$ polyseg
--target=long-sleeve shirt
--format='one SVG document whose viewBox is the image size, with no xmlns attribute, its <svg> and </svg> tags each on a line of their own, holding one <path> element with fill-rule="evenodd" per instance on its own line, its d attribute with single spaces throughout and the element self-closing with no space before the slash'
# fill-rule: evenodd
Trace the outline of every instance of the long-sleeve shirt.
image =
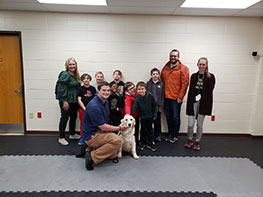
<svg viewBox="0 0 263 197">
<path fill-rule="evenodd" d="M 80 85 L 75 76 L 73 76 L 67 71 L 62 71 L 59 75 L 58 79 L 57 88 L 57 92 L 56 99 L 60 101 L 61 102 L 66 101 L 69 103 L 77 103 L 77 96 Z"/>
<path fill-rule="evenodd" d="M 150 92 L 146 92 L 145 96 L 143 97 L 140 95 L 137 96 L 132 107 L 131 115 L 133 115 L 137 106 L 139 109 L 139 117 L 142 118 L 152 118 L 157 117 L 157 113 L 158 107 L 157 109 L 157 104 L 153 96 Z"/>
</svg>

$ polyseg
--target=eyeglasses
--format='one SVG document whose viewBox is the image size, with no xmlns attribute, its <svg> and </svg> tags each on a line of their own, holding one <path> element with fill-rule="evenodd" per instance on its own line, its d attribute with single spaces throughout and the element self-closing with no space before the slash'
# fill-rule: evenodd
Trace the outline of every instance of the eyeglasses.
<svg viewBox="0 0 263 197">
<path fill-rule="evenodd" d="M 135 87 L 135 86 L 130 87 L 132 88 L 126 89 L 129 91 L 133 90 Z"/>
</svg>

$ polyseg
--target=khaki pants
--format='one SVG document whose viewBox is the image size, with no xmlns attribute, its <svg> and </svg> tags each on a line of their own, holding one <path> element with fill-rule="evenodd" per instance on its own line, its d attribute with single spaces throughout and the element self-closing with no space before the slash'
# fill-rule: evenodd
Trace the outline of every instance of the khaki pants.
<svg viewBox="0 0 263 197">
<path fill-rule="evenodd" d="M 91 156 L 94 163 L 97 164 L 101 162 L 106 159 L 112 159 L 116 158 L 119 150 L 123 143 L 123 142 L 122 138 L 114 133 L 109 132 L 97 131 L 95 135 L 93 135 L 91 139 L 85 142 L 88 146 L 95 149 L 96 150 L 91 151 Z"/>
</svg>

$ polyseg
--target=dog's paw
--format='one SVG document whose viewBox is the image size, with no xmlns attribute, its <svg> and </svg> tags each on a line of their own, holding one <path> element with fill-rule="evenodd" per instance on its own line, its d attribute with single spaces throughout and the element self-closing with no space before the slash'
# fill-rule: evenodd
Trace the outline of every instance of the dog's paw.
<svg viewBox="0 0 263 197">
<path fill-rule="evenodd" d="M 122 157 L 122 154 L 120 153 L 118 153 L 117 157 L 120 158 Z"/>
<path fill-rule="evenodd" d="M 134 155 L 133 158 L 137 160 L 139 159 L 139 156 L 138 155 Z"/>
</svg>

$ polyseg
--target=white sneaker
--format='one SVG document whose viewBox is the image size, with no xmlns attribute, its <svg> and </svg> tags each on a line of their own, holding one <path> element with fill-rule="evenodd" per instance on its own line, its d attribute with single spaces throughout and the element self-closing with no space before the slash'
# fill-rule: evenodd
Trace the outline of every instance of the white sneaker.
<svg viewBox="0 0 263 197">
<path fill-rule="evenodd" d="M 71 135 L 70 134 L 69 139 L 80 139 L 81 136 L 77 134 L 73 134 L 75 135 Z"/>
<path fill-rule="evenodd" d="M 64 138 L 59 138 L 58 141 L 60 144 L 65 146 L 69 144 L 67 140 Z"/>
</svg>

